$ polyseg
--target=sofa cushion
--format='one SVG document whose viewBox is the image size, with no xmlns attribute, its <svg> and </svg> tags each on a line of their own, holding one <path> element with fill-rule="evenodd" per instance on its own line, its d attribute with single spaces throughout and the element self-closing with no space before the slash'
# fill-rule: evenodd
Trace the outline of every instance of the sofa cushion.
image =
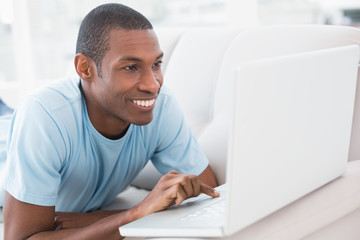
<svg viewBox="0 0 360 240">
<path fill-rule="evenodd" d="M 306 237 L 302 240 L 337 240 L 341 239 L 352 240 L 359 240 L 360 236 L 360 230 L 359 226 L 360 218 L 360 207 L 357 210 L 349 214 L 333 223 Z"/>
<path fill-rule="evenodd" d="M 347 169 L 344 175 L 331 182 L 294 202 L 252 225 L 237 233 L 228 239 L 245 240 L 249 239 L 254 240 L 263 239 L 274 240 L 301 239 L 314 232 L 332 223 L 359 208 L 360 208 L 360 160 L 356 160 L 348 163 Z"/>
</svg>

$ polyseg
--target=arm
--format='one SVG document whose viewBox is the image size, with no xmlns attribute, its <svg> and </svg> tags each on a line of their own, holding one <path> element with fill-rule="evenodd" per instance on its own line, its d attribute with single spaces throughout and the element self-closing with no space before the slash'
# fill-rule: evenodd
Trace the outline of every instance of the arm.
<svg viewBox="0 0 360 240">
<path fill-rule="evenodd" d="M 62 238 L 71 239 L 121 239 L 118 231 L 118 227 L 136 219 L 142 217 L 141 213 L 135 208 L 106 218 L 86 227 L 69 229 L 58 231 L 54 231 L 54 220 L 55 214 L 54 207 L 46 207 L 29 204 L 19 201 L 11 196 L 10 194 L 6 193 L 4 205 L 4 239 L 64 239 Z"/>
<path fill-rule="evenodd" d="M 109 210 L 105 211 L 102 210 L 89 213 L 84 213 L 62 212 L 55 212 L 55 220 L 56 218 L 55 224 L 63 229 L 74 228 L 84 227 L 88 225 L 92 224 L 103 218 L 119 213 L 126 210 Z M 214 187 L 218 186 L 215 176 L 209 164 L 206 169 L 199 175 L 199 180 L 203 183 L 209 186 L 214 188 Z"/>
<path fill-rule="evenodd" d="M 121 209 L 123 210 L 99 210 L 92 212 L 55 212 L 55 228 L 58 229 L 62 229 L 79 228 L 87 226 L 96 222 L 106 217 L 123 212 L 126 209 Z"/>
<path fill-rule="evenodd" d="M 218 186 L 218 184 L 216 178 L 210 165 L 208 165 L 206 169 L 199 175 L 199 180 L 209 186 L 214 188 Z"/>
<path fill-rule="evenodd" d="M 160 211 L 175 203 L 178 205 L 187 198 L 198 196 L 201 192 L 214 197 L 220 196 L 214 189 L 201 182 L 197 176 L 180 174 L 175 171 L 171 171 L 163 176 L 153 190 L 143 201 L 133 208 L 125 211 L 108 216 L 90 225 L 78 228 L 74 228 L 56 231 L 53 231 L 55 226 L 54 221 L 55 215 L 55 211 L 54 207 L 46 207 L 34 205 L 22 202 L 16 199 L 6 192 L 4 207 L 4 227 L 5 239 L 63 239 L 63 238 L 80 240 L 85 239 L 89 239 L 93 240 L 100 239 L 122 239 L 118 231 L 118 227 L 155 212 Z"/>
</svg>

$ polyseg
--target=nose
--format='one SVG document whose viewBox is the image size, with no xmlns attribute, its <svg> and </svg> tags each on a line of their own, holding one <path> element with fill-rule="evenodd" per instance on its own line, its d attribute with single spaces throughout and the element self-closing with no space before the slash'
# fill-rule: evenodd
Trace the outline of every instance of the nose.
<svg viewBox="0 0 360 240">
<path fill-rule="evenodd" d="M 162 74 L 160 73 L 156 73 L 152 70 L 148 70 L 144 72 L 140 80 L 139 89 L 142 91 L 150 93 L 154 93 L 158 92 L 162 82 Z"/>
</svg>

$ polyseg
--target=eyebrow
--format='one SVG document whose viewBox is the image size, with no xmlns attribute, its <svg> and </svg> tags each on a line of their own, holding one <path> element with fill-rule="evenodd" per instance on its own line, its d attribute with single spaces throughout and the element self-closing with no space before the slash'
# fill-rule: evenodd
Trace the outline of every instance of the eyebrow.
<svg viewBox="0 0 360 240">
<path fill-rule="evenodd" d="M 128 56 L 124 56 L 123 58 L 119 59 L 119 61 L 130 61 L 140 62 L 144 61 L 140 58 Z M 164 54 L 162 51 L 160 55 L 156 57 L 156 61 L 157 60 L 163 57 L 164 55 Z"/>
</svg>

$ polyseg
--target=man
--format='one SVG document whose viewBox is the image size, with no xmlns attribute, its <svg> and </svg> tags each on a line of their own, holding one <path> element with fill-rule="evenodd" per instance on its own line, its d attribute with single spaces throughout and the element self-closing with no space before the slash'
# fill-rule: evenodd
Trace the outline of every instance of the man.
<svg viewBox="0 0 360 240">
<path fill-rule="evenodd" d="M 198 195 L 202 192 L 214 197 L 220 195 L 212 188 L 217 185 L 214 175 L 189 128 L 172 94 L 163 85 L 161 63 L 163 55 L 150 22 L 138 12 L 119 4 L 105 4 L 94 9 L 85 18 L 80 27 L 74 64 L 80 79 L 67 79 L 52 84 L 26 98 L 14 112 L 9 134 L 3 187 L 5 191 L 4 208 L 4 223 L 5 239 L 120 239 L 118 227 L 154 212 L 162 210 L 173 204 L 180 204 L 184 199 Z M 145 165 L 149 158 L 164 175 L 147 197 L 134 208 L 124 211 L 96 211 L 114 199 L 116 195 L 127 187 Z"/>
</svg>

